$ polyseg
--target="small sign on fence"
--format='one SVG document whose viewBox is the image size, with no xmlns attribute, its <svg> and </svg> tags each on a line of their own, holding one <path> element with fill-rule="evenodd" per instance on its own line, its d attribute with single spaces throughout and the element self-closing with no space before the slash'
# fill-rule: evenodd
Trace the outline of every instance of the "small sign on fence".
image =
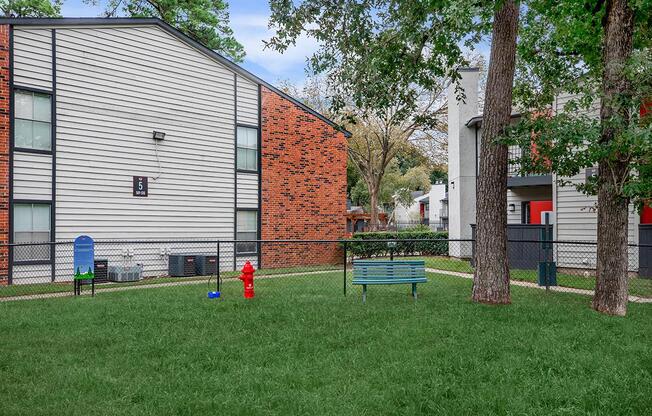
<svg viewBox="0 0 652 416">
<path fill-rule="evenodd" d="M 75 294 L 80 294 L 82 281 L 91 280 L 91 284 L 93 285 L 93 295 L 94 293 L 94 242 L 92 238 L 85 235 L 77 237 L 74 241 L 73 250 L 73 257 L 74 288 Z"/>
</svg>

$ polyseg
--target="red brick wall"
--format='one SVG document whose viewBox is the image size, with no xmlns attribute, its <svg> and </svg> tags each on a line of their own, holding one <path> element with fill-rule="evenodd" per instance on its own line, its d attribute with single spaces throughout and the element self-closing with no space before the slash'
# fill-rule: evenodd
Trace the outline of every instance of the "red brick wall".
<svg viewBox="0 0 652 416">
<path fill-rule="evenodd" d="M 347 142 L 344 134 L 285 98 L 262 86 L 261 166 L 262 170 L 261 238 L 269 240 L 288 239 L 312 240 L 317 239 L 339 239 L 346 235 L 346 176 Z M 337 244 L 264 244 L 261 251 L 261 262 L 263 268 L 311 264 L 327 264 L 341 262 L 342 253 Z"/>
<path fill-rule="evenodd" d="M 9 82 L 10 78 L 9 63 L 10 50 L 9 39 L 9 25 L 0 25 L 0 284 L 6 284 L 8 277 L 8 249 L 6 245 L 9 241 L 9 150 L 10 130 L 9 126 L 10 118 L 9 106 L 10 94 L 10 87 Z"/>
</svg>

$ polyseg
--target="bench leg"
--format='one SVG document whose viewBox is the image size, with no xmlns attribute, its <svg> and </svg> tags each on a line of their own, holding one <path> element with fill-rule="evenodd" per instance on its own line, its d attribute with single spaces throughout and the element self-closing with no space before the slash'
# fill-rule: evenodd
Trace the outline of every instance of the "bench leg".
<svg viewBox="0 0 652 416">
<path fill-rule="evenodd" d="M 417 285 L 416 283 L 412 283 L 412 293 L 414 300 L 417 300 Z"/>
<path fill-rule="evenodd" d="M 366 299 L 367 285 L 361 285 L 363 286 L 362 299 L 363 303 L 366 303 Z"/>
</svg>

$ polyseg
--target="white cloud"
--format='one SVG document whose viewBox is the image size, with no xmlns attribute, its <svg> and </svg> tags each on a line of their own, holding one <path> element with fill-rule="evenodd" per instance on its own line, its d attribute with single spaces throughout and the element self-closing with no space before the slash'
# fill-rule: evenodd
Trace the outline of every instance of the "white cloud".
<svg viewBox="0 0 652 416">
<path fill-rule="evenodd" d="M 296 45 L 290 47 L 282 54 L 264 46 L 263 40 L 268 40 L 274 35 L 274 31 L 268 28 L 268 22 L 269 16 L 264 14 L 231 14 L 231 23 L 236 39 L 243 44 L 246 54 L 245 60 L 264 68 L 278 79 L 302 80 L 305 76 L 306 59 L 315 52 L 319 46 L 318 42 L 314 39 L 302 36 L 297 39 Z"/>
</svg>

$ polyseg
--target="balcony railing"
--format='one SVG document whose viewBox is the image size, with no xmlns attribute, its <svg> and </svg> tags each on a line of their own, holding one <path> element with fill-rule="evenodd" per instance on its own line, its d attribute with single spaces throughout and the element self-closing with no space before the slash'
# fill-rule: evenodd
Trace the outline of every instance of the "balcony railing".
<svg viewBox="0 0 652 416">
<path fill-rule="evenodd" d="M 527 186 L 533 186 L 552 185 L 552 176 L 549 174 L 527 174 L 523 175 L 520 171 L 521 167 L 520 163 L 514 163 L 513 161 L 521 158 L 523 150 L 520 146 L 508 146 L 508 157 L 510 161 L 508 168 L 508 188 Z"/>
</svg>

